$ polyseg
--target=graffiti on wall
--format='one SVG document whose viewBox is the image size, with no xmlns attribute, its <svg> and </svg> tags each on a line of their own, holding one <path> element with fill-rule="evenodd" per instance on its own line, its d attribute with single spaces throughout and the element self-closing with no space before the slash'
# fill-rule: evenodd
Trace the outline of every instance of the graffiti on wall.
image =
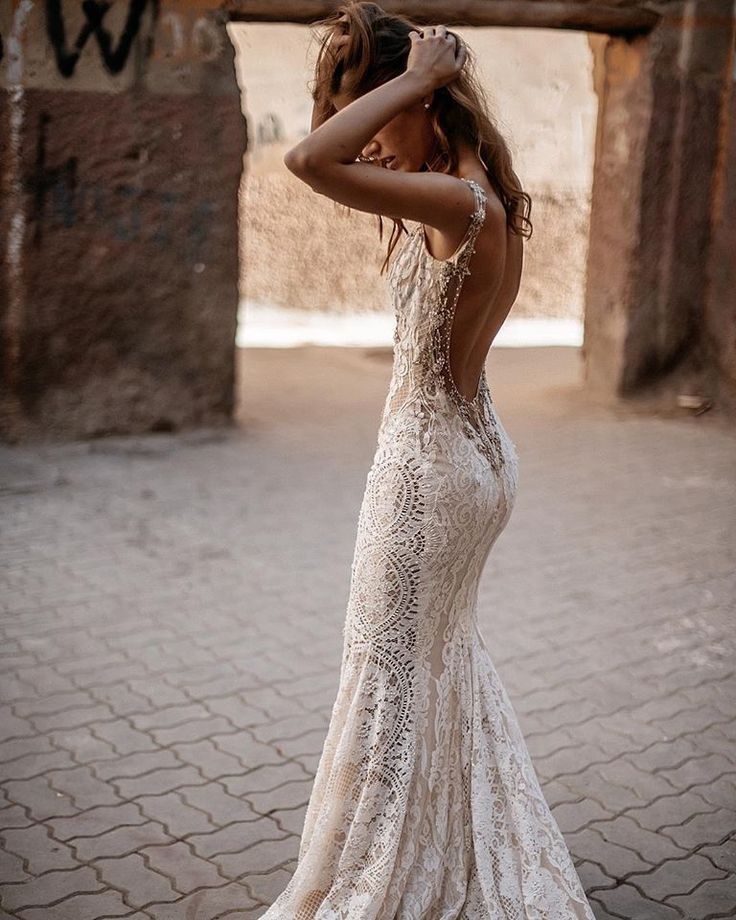
<svg viewBox="0 0 736 920">
<path fill-rule="evenodd" d="M 96 0 L 83 0 L 81 8 L 85 21 L 70 49 L 67 43 L 66 27 L 62 7 L 62 0 L 46 0 L 46 29 L 48 39 L 53 49 L 59 73 L 66 78 L 72 76 L 83 50 L 90 39 L 95 38 L 102 62 L 110 74 L 117 74 L 123 70 L 127 62 L 134 40 L 138 35 L 146 8 L 151 5 L 150 29 L 143 42 L 144 55 L 149 58 L 153 50 L 153 35 L 158 15 L 159 0 L 130 0 L 126 19 L 121 33 L 116 43 L 103 21 L 113 4 Z"/>
<path fill-rule="evenodd" d="M 70 35 L 63 0 L 46 0 L 45 7 L 46 37 L 51 48 L 58 73 L 66 79 L 73 76 L 84 51 L 90 45 L 96 46 L 102 66 L 113 76 L 120 73 L 125 69 L 137 40 L 145 61 L 153 59 L 207 61 L 215 60 L 221 54 L 224 38 L 223 24 L 209 16 L 197 15 L 190 11 L 176 12 L 171 10 L 161 13 L 159 0 L 129 0 L 125 19 L 117 37 L 108 24 L 108 14 L 113 6 L 111 0 L 84 0 L 75 10 L 81 12 L 82 21 L 75 38 Z M 0 33 L 0 62 L 5 51 L 4 38 Z"/>
<path fill-rule="evenodd" d="M 69 157 L 58 166 L 50 166 L 47 161 L 46 138 L 51 119 L 45 113 L 40 120 L 34 168 L 27 182 L 27 191 L 34 204 L 32 211 L 34 224 L 32 242 L 37 247 L 41 247 L 45 231 L 71 228 L 81 225 L 93 226 L 97 235 L 128 243 L 149 243 L 164 247 L 173 243 L 184 247 L 183 256 L 195 262 L 201 255 L 201 247 L 206 240 L 216 217 L 215 201 L 205 197 L 192 201 L 191 195 L 159 188 L 147 188 L 127 183 L 107 184 L 80 178 L 77 157 Z"/>
</svg>

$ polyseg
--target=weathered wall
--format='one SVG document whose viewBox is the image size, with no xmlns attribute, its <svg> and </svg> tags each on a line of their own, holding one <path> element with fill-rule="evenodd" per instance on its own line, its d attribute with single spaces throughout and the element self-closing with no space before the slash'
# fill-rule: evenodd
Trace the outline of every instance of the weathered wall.
<svg viewBox="0 0 736 920">
<path fill-rule="evenodd" d="M 7 286 L 0 315 L 3 337 L 2 434 L 9 439 L 49 436 L 86 436 L 227 421 L 232 409 L 238 266 L 237 194 L 246 139 L 226 22 L 207 0 L 195 3 L 130 0 L 105 6 L 55 1 L 21 3 L 0 22 L 4 43 L 3 96 L 3 173 L 6 190 L 1 222 Z"/>
<path fill-rule="evenodd" d="M 717 244 L 714 240 L 719 175 L 725 168 L 724 145 L 727 132 L 717 130 L 726 116 L 724 87 L 730 85 L 734 34 L 733 4 L 726 0 L 697 0 L 691 4 L 668 3 L 659 26 L 647 37 L 633 40 L 610 38 L 596 56 L 600 119 L 597 141 L 588 266 L 584 348 L 587 381 L 598 393 L 608 397 L 643 395 L 667 402 L 680 393 L 715 400 L 725 393 L 716 371 L 719 347 L 707 330 L 708 301 L 711 296 L 711 313 L 724 319 L 734 299 L 723 280 L 710 292 L 710 269 L 719 261 L 714 246 L 727 246 L 728 226 L 720 228 Z M 721 330 L 721 336 L 733 336 L 733 321 Z"/>
<path fill-rule="evenodd" d="M 712 357 L 709 366 L 711 375 L 710 388 L 720 402 L 736 415 L 736 86 L 736 54 L 731 60 L 731 79 L 718 134 L 721 146 L 714 192 L 715 201 L 713 235 L 708 266 L 709 289 L 706 304 L 704 338 L 706 353 Z"/>
</svg>

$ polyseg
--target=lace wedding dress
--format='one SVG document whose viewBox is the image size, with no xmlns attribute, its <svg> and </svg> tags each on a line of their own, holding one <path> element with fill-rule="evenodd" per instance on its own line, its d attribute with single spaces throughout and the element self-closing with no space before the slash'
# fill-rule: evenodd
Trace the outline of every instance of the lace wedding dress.
<svg viewBox="0 0 736 920">
<path fill-rule="evenodd" d="M 379 426 L 377 450 L 367 478 L 354 553 L 339 686 L 305 817 L 295 875 L 260 920 L 593 920 L 593 915 L 560 831 L 544 798 L 511 703 L 493 665 L 477 623 L 477 588 L 487 555 L 510 517 L 517 488 L 517 451 L 495 412 L 484 370 L 474 399 L 459 393 L 450 371 L 450 331 L 461 288 L 486 214 L 484 189 L 472 179 L 464 179 L 474 191 L 475 205 L 464 240 L 449 260 L 436 260 L 427 249 L 421 224 L 406 238 L 388 273 L 389 285 L 396 314 L 393 374 Z"/>
</svg>

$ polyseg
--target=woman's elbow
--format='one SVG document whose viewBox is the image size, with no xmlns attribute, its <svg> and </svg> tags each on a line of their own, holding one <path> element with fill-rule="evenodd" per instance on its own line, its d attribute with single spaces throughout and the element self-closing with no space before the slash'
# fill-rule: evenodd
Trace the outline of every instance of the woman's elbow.
<svg viewBox="0 0 736 920">
<path fill-rule="evenodd" d="M 304 178 L 311 175 L 315 175 L 319 170 L 319 164 L 312 155 L 298 148 L 298 146 L 288 150 L 283 157 L 284 164 L 289 171 L 300 178 Z"/>
</svg>

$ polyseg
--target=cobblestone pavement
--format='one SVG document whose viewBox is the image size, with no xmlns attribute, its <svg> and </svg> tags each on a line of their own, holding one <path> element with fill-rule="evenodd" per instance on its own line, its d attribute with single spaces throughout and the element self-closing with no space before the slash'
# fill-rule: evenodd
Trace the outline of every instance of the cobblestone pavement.
<svg viewBox="0 0 736 920">
<path fill-rule="evenodd" d="M 249 350 L 242 355 L 242 429 L 2 449 L 2 646 L 0 650 L 2 917 L 43 920 L 258 918 L 285 885 L 295 865 L 304 812 L 336 690 L 356 520 L 391 365 L 384 350 Z M 537 768 L 599 920 L 703 920 L 736 916 L 736 672 L 733 619 L 736 582 L 736 435 L 712 416 L 657 418 L 594 407 L 579 392 L 577 352 L 569 349 L 495 350 L 488 372 L 500 414 L 521 452 L 520 494 L 510 523 L 492 553 L 481 583 L 482 632 L 516 707 Z"/>
</svg>

